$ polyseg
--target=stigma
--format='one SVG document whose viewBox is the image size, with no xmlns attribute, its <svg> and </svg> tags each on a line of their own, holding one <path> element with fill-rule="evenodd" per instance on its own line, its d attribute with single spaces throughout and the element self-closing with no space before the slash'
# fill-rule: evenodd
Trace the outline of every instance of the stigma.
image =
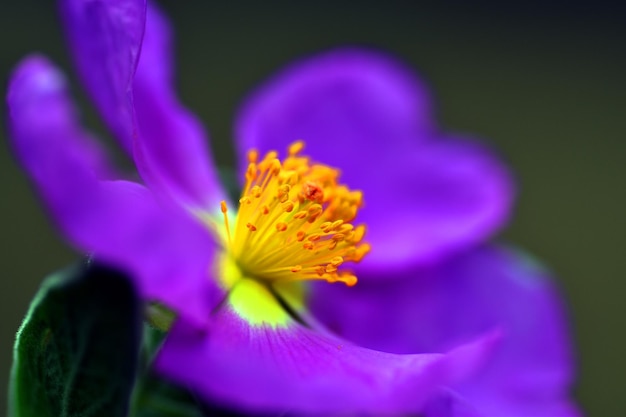
<svg viewBox="0 0 626 417">
<path fill-rule="evenodd" d="M 287 155 L 281 162 L 276 151 L 270 151 L 260 159 L 257 151 L 253 150 L 248 153 L 248 165 L 245 175 L 245 183 L 235 218 L 229 216 L 227 203 L 222 200 L 220 208 L 225 222 L 223 244 L 228 261 L 237 266 L 243 276 L 267 283 L 310 280 L 324 280 L 331 283 L 341 282 L 351 287 L 357 283 L 357 277 L 346 268 L 347 264 L 360 262 L 370 249 L 369 244 L 363 243 L 366 227 L 362 224 L 356 226 L 352 223 L 363 203 L 363 192 L 351 190 L 339 182 L 340 173 L 338 169 L 312 161 L 301 154 L 305 142 L 297 141 L 289 146 Z"/>
</svg>

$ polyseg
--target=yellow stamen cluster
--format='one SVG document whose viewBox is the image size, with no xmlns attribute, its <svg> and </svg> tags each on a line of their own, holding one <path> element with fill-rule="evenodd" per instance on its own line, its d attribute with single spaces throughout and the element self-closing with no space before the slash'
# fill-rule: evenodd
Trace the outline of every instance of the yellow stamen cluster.
<svg viewBox="0 0 626 417">
<path fill-rule="evenodd" d="M 300 155 L 305 144 L 299 140 L 288 147 L 288 155 L 281 164 L 276 152 L 269 152 L 260 160 L 257 151 L 249 151 L 245 187 L 239 202 L 239 208 L 234 228 L 230 228 L 226 203 L 222 201 L 221 208 L 225 222 L 229 254 L 244 273 L 255 278 L 272 282 L 319 279 L 331 282 L 342 282 L 349 286 L 356 284 L 357 279 L 354 274 L 339 269 L 345 262 L 358 262 L 370 251 L 370 246 L 362 242 L 366 226 L 351 224 L 362 204 L 362 192 L 353 191 L 338 183 L 339 171 L 328 166 L 311 162 L 307 157 Z"/>
</svg>

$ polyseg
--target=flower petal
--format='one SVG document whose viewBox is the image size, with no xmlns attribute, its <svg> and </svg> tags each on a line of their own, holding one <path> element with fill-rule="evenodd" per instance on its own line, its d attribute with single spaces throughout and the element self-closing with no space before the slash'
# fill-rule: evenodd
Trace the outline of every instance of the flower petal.
<svg viewBox="0 0 626 417">
<path fill-rule="evenodd" d="M 425 88 L 406 68 L 385 55 L 356 50 L 339 50 L 303 62 L 288 69 L 263 87 L 246 102 L 238 120 L 236 136 L 240 153 L 254 147 L 263 152 L 271 149 L 282 150 L 292 141 L 300 139 L 307 141 L 306 153 L 318 161 L 341 168 L 343 182 L 364 192 L 365 204 L 357 219 L 368 225 L 367 239 L 374 248 L 362 264 L 364 269 L 390 270 L 413 264 L 431 262 L 455 250 L 467 247 L 488 237 L 506 221 L 512 200 L 511 183 L 507 170 L 489 151 L 477 143 L 442 137 L 435 128 Z"/>
<path fill-rule="evenodd" d="M 218 311 L 207 332 L 190 329 L 182 319 L 173 327 L 156 361 L 156 370 L 201 395 L 206 399 L 246 410 L 283 412 L 288 411 L 311 413 L 340 413 L 366 411 L 373 413 L 402 413 L 419 411 L 432 393 L 442 385 L 466 376 L 484 361 L 484 356 L 490 353 L 495 339 L 491 336 L 446 354 L 394 355 L 358 347 L 329 335 L 316 332 L 293 321 L 276 326 L 265 324 L 253 324 L 229 306 Z"/>
<path fill-rule="evenodd" d="M 575 416 L 577 412 L 568 395 L 573 375 L 573 362 L 563 306 L 547 273 L 518 254 L 504 249 L 482 248 L 455 258 L 440 266 L 415 270 L 392 282 L 363 281 L 351 290 L 332 285 L 315 287 L 312 300 L 313 309 L 317 317 L 343 337 L 368 347 L 393 352 L 428 352 L 448 348 L 469 339 L 496 325 L 503 329 L 503 342 L 485 371 L 475 378 L 454 388 L 461 396 L 486 416 L 513 417 L 532 416 Z"/>
<path fill-rule="evenodd" d="M 179 103 L 172 88 L 173 83 L 170 29 L 165 17 L 151 4 L 146 7 L 145 0 L 88 1 L 64 0 L 61 7 L 74 57 L 82 79 L 108 125 L 134 160 L 143 179 L 151 188 L 187 205 L 206 209 L 213 205 L 216 210 L 223 196 L 207 147 L 207 137 L 199 121 Z"/>
<path fill-rule="evenodd" d="M 507 170 L 486 148 L 477 142 L 461 139 L 448 138 L 425 144 L 416 149 L 403 151 L 381 165 L 381 178 L 377 186 L 364 189 L 366 206 L 360 211 L 359 219 L 369 227 L 366 238 L 372 245 L 372 250 L 357 269 L 359 275 L 373 271 L 387 273 L 422 263 L 432 263 L 484 240 L 507 220 L 513 199 L 511 183 Z"/>
<path fill-rule="evenodd" d="M 135 160 L 142 176 L 151 187 L 165 191 L 176 198 L 196 207 L 207 209 L 213 207 L 216 212 L 219 207 L 219 203 L 224 197 L 216 171 L 213 166 L 206 133 L 197 118 L 179 102 L 173 89 L 174 85 L 171 29 L 165 16 L 150 2 L 147 9 L 146 30 L 140 58 L 133 86 L 135 108 L 140 134 L 135 149 Z"/>
<path fill-rule="evenodd" d="M 25 58 L 15 69 L 11 77 L 7 95 L 10 127 L 14 140 L 12 144 L 22 163 L 36 182 L 49 180 L 59 182 L 56 173 L 60 175 L 63 168 L 67 166 L 90 173 L 99 178 L 113 178 L 117 175 L 104 150 L 95 139 L 79 128 L 74 121 L 76 117 L 76 111 L 66 94 L 67 82 L 62 73 L 52 66 L 44 56 L 32 55 Z M 63 150 L 55 145 L 61 141 L 65 143 Z M 64 164 L 57 163 L 56 158 L 63 160 Z"/>
<path fill-rule="evenodd" d="M 322 162 L 342 166 L 357 148 L 364 146 L 362 162 L 387 151 L 378 145 L 392 141 L 398 145 L 408 145 L 433 130 L 429 96 L 424 85 L 402 66 L 386 56 L 372 51 L 353 49 L 340 49 L 293 65 L 280 73 L 248 98 L 240 111 L 236 127 L 236 138 L 241 161 L 246 161 L 245 155 L 249 149 L 256 148 L 262 151 L 273 150 L 282 151 L 292 142 L 299 139 L 307 140 L 307 152 Z M 377 144 L 376 154 L 368 144 Z"/>
<path fill-rule="evenodd" d="M 454 391 L 448 389 L 444 389 L 430 401 L 423 412 L 423 417 L 489 417 L 481 413 L 468 403 Z"/>
<path fill-rule="evenodd" d="M 76 247 L 128 272 L 137 280 L 138 286 L 146 298 L 161 301 L 191 320 L 205 322 L 211 310 L 222 299 L 222 293 L 208 280 L 208 270 L 215 252 L 215 244 L 208 233 L 186 213 L 175 207 L 161 206 L 149 191 L 139 184 L 123 181 L 103 181 L 98 179 L 108 171 L 91 138 L 79 128 L 74 109 L 67 95 L 65 79 L 60 72 L 42 57 L 31 57 L 24 60 L 15 71 L 9 86 L 8 100 L 13 147 L 51 213 L 58 226 Z"/>
<path fill-rule="evenodd" d="M 107 124 L 121 142 L 127 152 L 132 156 L 133 142 L 133 113 L 130 93 L 134 74 L 141 47 L 141 41 L 144 33 L 146 0 L 113 0 L 109 1 L 97 0 L 88 1 L 80 0 L 60 0 L 60 9 L 75 62 L 82 80 Z"/>
</svg>

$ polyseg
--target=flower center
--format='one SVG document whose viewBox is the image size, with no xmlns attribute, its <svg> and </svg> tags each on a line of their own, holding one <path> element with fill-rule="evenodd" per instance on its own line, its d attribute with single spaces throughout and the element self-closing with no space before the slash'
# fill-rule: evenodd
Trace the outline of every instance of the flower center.
<svg viewBox="0 0 626 417">
<path fill-rule="evenodd" d="M 226 202 L 222 201 L 221 205 L 226 233 L 225 244 L 228 257 L 244 276 L 271 283 L 307 280 L 325 280 L 332 283 L 341 282 L 349 286 L 355 285 L 358 279 L 352 272 L 342 269 L 346 262 L 358 262 L 370 251 L 370 246 L 362 241 L 365 231 L 365 225 L 354 226 L 352 222 L 362 204 L 362 192 L 353 191 L 338 182 L 340 171 L 326 165 L 311 162 L 309 158 L 301 155 L 304 145 L 301 140 L 289 146 L 287 157 L 281 162 L 274 151 L 268 152 L 260 161 L 258 152 L 253 150 L 248 153 L 248 165 L 245 185 L 234 224 L 230 221 Z"/>
</svg>

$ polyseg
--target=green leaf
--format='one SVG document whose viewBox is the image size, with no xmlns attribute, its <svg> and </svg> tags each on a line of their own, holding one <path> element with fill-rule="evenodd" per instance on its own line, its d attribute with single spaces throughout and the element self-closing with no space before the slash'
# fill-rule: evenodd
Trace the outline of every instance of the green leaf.
<svg viewBox="0 0 626 417">
<path fill-rule="evenodd" d="M 141 327 L 140 304 L 131 282 L 118 272 L 90 263 L 73 267 L 55 274 L 46 279 L 32 302 L 28 313 L 18 333 L 15 345 L 10 394 L 10 417 L 125 417 L 128 412 L 130 397 L 137 370 Z"/>
</svg>

